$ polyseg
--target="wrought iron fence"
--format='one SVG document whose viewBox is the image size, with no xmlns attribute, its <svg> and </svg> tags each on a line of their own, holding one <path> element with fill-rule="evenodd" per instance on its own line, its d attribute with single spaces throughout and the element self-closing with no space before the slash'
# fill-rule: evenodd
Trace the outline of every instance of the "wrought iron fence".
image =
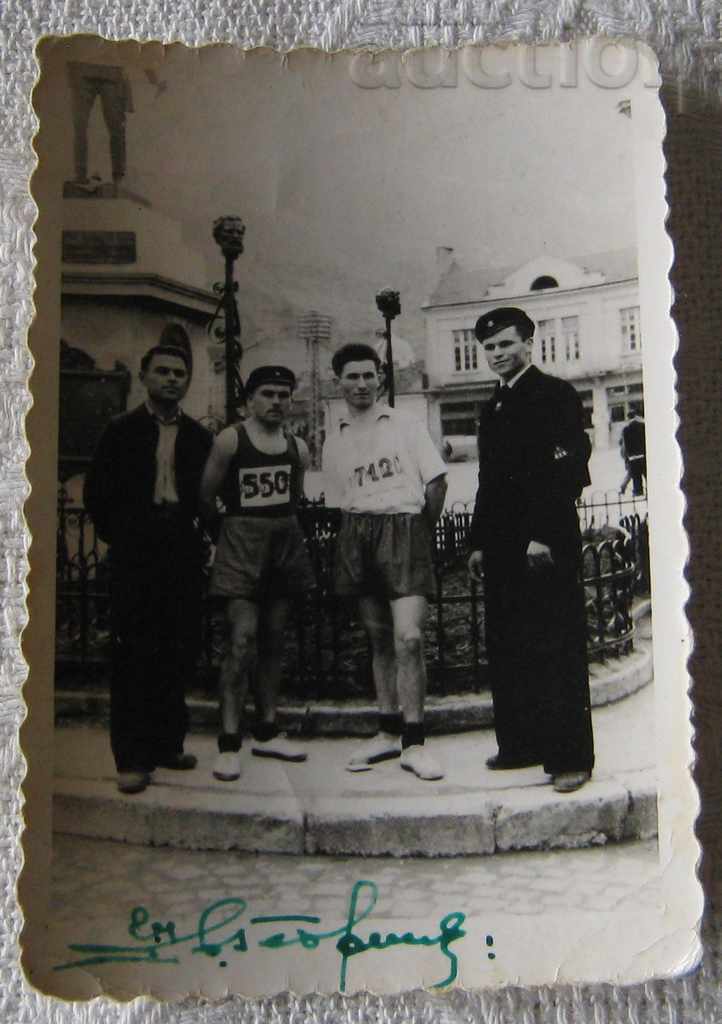
<svg viewBox="0 0 722 1024">
<path fill-rule="evenodd" d="M 351 609 L 334 597 L 331 586 L 334 531 L 332 510 L 311 502 L 301 512 L 318 586 L 295 606 L 284 661 L 284 691 L 287 696 L 305 699 L 367 699 L 373 692 L 366 637 Z M 58 516 L 56 657 L 59 680 L 66 686 L 105 681 L 110 654 L 110 576 L 107 550 L 97 536 L 86 511 L 61 495 Z M 470 580 L 466 571 L 467 537 L 471 514 L 469 506 L 456 505 L 441 517 L 434 535 L 435 593 L 425 631 L 425 644 L 430 692 L 439 694 L 481 690 L 485 686 L 486 664 L 482 589 Z M 649 588 L 648 527 L 639 510 L 627 509 L 622 517 L 610 516 L 608 503 L 580 505 L 580 520 L 584 527 L 583 572 L 587 610 L 589 658 L 594 661 L 629 651 L 633 640 L 632 601 L 635 594 Z M 204 605 L 204 648 L 198 675 L 202 688 L 214 693 L 216 677 L 226 637 L 222 611 L 207 600 Z"/>
</svg>

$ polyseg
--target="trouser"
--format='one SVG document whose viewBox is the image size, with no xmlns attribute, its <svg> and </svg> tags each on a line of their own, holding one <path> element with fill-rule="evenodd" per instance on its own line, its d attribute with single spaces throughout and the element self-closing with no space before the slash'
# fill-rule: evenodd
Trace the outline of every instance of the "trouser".
<svg viewBox="0 0 722 1024">
<path fill-rule="evenodd" d="M 132 561 L 118 559 L 113 567 L 111 598 L 113 637 L 110 728 L 112 749 L 118 771 L 149 770 L 181 753 L 188 724 L 185 693 L 192 680 L 200 650 L 201 628 L 200 579 L 197 553 L 172 529 L 157 532 L 154 545 L 143 545 L 144 558 L 141 565 L 135 556 Z"/>
<path fill-rule="evenodd" d="M 646 479 L 646 456 L 634 456 L 629 459 L 629 471 L 632 481 L 632 490 L 633 496 L 642 496 L 644 492 L 643 480 Z"/>
<path fill-rule="evenodd" d="M 485 560 L 485 627 L 497 742 L 502 759 L 542 763 L 548 774 L 592 770 L 594 758 L 586 643 L 586 614 L 577 558 L 558 559 L 554 566 L 530 569 L 524 557 L 506 561 L 496 555 Z"/>
</svg>

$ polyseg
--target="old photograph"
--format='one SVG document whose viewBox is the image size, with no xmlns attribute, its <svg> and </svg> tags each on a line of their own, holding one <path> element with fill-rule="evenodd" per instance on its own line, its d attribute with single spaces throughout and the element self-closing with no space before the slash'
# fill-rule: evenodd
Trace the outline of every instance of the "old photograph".
<svg viewBox="0 0 722 1024">
<path fill-rule="evenodd" d="M 674 973 L 695 962 L 701 901 L 693 870 L 679 456 L 674 445 L 674 330 L 669 318 L 671 246 L 664 232 L 663 133 L 654 55 L 632 45 L 517 46 L 401 54 L 197 50 L 76 38 L 41 43 L 36 174 L 38 291 L 33 357 L 55 386 L 42 408 L 57 455 L 54 580 L 48 707 L 52 706 L 52 850 L 48 918 L 27 930 L 24 968 L 37 987 L 65 998 L 246 994 L 496 986 L 574 981 L 633 981 Z"/>
</svg>

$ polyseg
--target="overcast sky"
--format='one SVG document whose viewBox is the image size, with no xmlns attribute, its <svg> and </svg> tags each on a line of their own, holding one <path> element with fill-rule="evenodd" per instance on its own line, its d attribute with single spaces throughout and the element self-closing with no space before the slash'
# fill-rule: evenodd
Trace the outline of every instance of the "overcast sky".
<svg viewBox="0 0 722 1024">
<path fill-rule="evenodd" d="M 544 53 L 539 64 L 553 72 L 552 88 L 529 89 L 513 73 L 509 88 L 477 89 L 460 70 L 456 88 L 417 89 L 402 77 L 400 89 L 362 89 L 351 81 L 347 57 L 292 56 L 288 64 L 269 53 L 241 57 L 229 50 L 208 49 L 196 55 L 177 46 L 162 63 L 157 49 L 129 71 L 135 109 L 127 118 L 128 170 L 126 186 L 183 223 L 186 239 L 207 253 L 209 282 L 221 276 L 221 256 L 211 238 L 212 219 L 223 213 L 238 213 L 247 224 L 246 251 L 236 265 L 245 343 L 272 342 L 278 353 L 298 349 L 294 331 L 298 316 L 312 307 L 335 317 L 334 343 L 370 336 L 382 323 L 373 303 L 376 290 L 392 286 L 401 292 L 402 314 L 394 329 L 423 352 L 423 316 L 420 308 L 436 278 L 434 261 L 436 246 L 450 246 L 467 267 L 518 265 L 544 251 L 563 257 L 627 247 L 636 243 L 632 157 L 633 120 L 619 112 L 618 105 L 641 88 L 638 81 L 620 90 L 598 88 L 580 70 L 578 88 L 560 88 L 556 53 Z M 94 111 L 90 170 L 107 175 L 107 143 L 98 106 Z M 72 176 L 70 116 L 64 176 Z M 513 69 L 507 54 L 493 59 Z"/>
</svg>

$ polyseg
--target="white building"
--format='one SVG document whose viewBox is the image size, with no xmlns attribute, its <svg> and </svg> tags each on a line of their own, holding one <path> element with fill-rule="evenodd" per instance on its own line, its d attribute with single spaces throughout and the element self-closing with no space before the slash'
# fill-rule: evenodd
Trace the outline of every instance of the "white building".
<svg viewBox="0 0 722 1024">
<path fill-rule="evenodd" d="M 596 450 L 617 446 L 622 426 L 631 409 L 643 412 L 641 339 L 636 250 L 632 249 L 593 255 L 573 260 L 543 255 L 514 268 L 467 271 L 453 257 L 453 250 L 438 249 L 439 280 L 424 309 L 426 316 L 426 371 L 428 378 L 429 426 L 438 444 L 448 440 L 455 450 L 470 450 L 481 403 L 488 397 L 496 382 L 473 332 L 477 317 L 498 306 L 520 306 L 537 323 L 532 360 L 541 370 L 571 380 L 583 400 L 587 427 Z"/>
</svg>

